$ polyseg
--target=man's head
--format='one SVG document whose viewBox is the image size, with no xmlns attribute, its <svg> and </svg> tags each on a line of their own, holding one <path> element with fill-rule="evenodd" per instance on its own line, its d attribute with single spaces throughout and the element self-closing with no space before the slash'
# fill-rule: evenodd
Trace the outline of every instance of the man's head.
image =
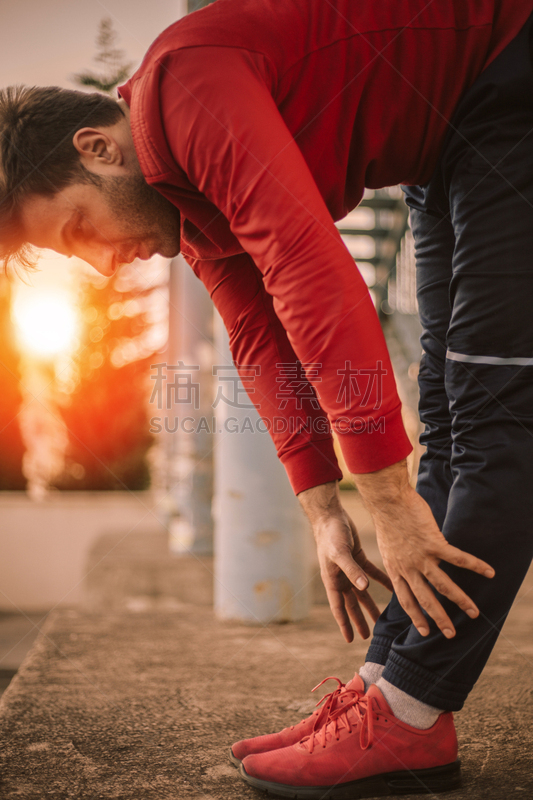
<svg viewBox="0 0 533 800">
<path fill-rule="evenodd" d="M 145 259 L 157 252 L 170 258 L 179 252 L 179 211 L 146 182 L 141 172 L 131 137 L 127 105 L 100 94 L 91 94 L 52 87 L 11 87 L 0 92 L 0 258 L 29 268 L 33 262 L 32 246 L 49 248 L 68 255 L 78 255 L 106 275 L 112 274 L 120 263 L 132 261 L 136 256 Z"/>
</svg>

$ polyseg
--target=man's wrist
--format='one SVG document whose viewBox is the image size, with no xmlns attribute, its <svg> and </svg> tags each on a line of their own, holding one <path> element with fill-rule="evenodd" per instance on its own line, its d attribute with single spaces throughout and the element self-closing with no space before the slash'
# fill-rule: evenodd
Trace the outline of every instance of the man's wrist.
<svg viewBox="0 0 533 800">
<path fill-rule="evenodd" d="M 354 479 L 358 490 L 367 508 L 373 515 L 386 513 L 402 503 L 411 489 L 406 460 L 403 460 L 376 472 L 354 475 Z"/>
<path fill-rule="evenodd" d="M 342 513 L 342 508 L 339 491 L 338 481 L 332 481 L 304 490 L 297 495 L 299 501 L 305 513 L 312 524 L 316 523 L 323 519 L 329 518 L 334 514 Z"/>
</svg>

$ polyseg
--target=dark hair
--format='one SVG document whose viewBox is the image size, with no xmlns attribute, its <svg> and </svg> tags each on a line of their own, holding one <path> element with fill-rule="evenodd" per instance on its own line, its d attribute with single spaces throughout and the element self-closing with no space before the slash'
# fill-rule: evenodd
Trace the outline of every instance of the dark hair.
<svg viewBox="0 0 533 800">
<path fill-rule="evenodd" d="M 99 93 L 87 93 L 55 87 L 37 87 L 15 86 L 0 90 L 0 259 L 6 268 L 11 261 L 29 270 L 35 268 L 35 259 L 30 245 L 26 242 L 20 218 L 20 213 L 24 199 L 31 195 L 51 196 L 74 182 L 100 184 L 100 179 L 82 166 L 78 152 L 72 143 L 73 135 L 83 127 L 110 126 L 116 123 L 123 114 L 115 99 Z"/>
</svg>

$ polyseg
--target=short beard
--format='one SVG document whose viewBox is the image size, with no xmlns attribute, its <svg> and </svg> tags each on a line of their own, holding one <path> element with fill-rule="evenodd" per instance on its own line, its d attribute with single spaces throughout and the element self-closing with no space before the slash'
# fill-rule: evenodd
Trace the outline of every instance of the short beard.
<svg viewBox="0 0 533 800">
<path fill-rule="evenodd" d="M 131 173 L 123 177 L 115 176 L 104 177 L 90 173 L 90 182 L 96 186 L 105 198 L 112 214 L 131 234 L 133 239 L 157 239 L 159 246 L 158 252 L 167 257 L 173 257 L 180 252 L 180 212 L 172 203 L 147 183 L 138 165 Z"/>
</svg>

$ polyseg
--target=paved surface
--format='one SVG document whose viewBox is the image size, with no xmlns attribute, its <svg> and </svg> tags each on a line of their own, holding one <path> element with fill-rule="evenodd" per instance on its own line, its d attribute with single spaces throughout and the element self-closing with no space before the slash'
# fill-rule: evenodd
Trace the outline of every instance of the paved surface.
<svg viewBox="0 0 533 800">
<path fill-rule="evenodd" d="M 315 606 L 310 619 L 300 624 L 254 627 L 216 621 L 209 607 L 182 603 L 173 598 L 139 598 L 107 611 L 64 611 L 50 615 L 36 643 L 0 703 L 0 800 L 97 800 L 259 800 L 264 796 L 242 783 L 227 759 L 227 748 L 235 739 L 275 730 L 294 722 L 312 709 L 310 689 L 326 675 L 336 674 L 346 681 L 364 659 L 365 643 L 344 644 L 326 606 Z M 530 572 L 487 668 L 457 720 L 464 774 L 464 789 L 438 796 L 444 800 L 507 800 L 511 798 L 533 798 L 533 635 L 533 576 Z"/>
<path fill-rule="evenodd" d="M 0 708 L 0 798 L 20 798 L 154 800 L 245 800 L 263 796 L 241 783 L 226 757 L 227 747 L 237 738 L 277 730 L 310 710 L 309 691 L 320 678 L 332 673 L 347 680 L 363 658 L 365 644 L 345 645 L 334 629 L 327 607 L 315 607 L 310 619 L 301 624 L 256 628 L 216 622 L 209 609 L 185 605 L 172 609 L 121 611 L 107 615 L 61 612 L 47 620 L 47 627 L 4 696 Z M 465 788 L 439 797 L 459 800 L 533 798 L 532 727 L 533 647 L 530 630 L 533 579 L 529 580 L 483 676 L 457 721 L 464 768 Z"/>
<path fill-rule="evenodd" d="M 0 614 L 0 695 L 3 693 L 16 673 L 32 646 L 40 629 L 46 618 L 46 614 Z"/>
</svg>

